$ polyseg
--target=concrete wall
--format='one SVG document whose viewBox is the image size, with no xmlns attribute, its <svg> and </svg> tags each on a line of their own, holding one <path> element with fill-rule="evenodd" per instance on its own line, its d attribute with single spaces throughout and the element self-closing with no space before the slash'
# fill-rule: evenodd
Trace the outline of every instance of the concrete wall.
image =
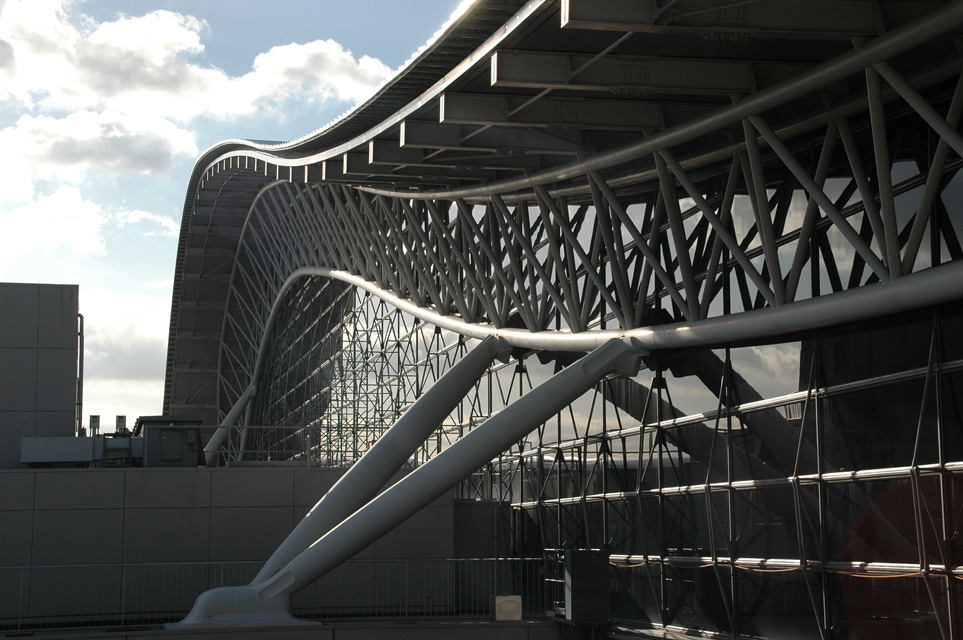
<svg viewBox="0 0 963 640">
<path fill-rule="evenodd" d="M 74 431 L 78 350 L 77 337 L 78 285 L 11 284 L 0 282 L 0 468 L 19 468 L 20 438 L 24 436 L 71 436 Z"/>
<path fill-rule="evenodd" d="M 454 558 L 478 558 L 515 557 L 517 550 L 513 548 L 511 532 L 512 510 L 510 506 L 491 500 L 478 501 L 470 500 L 456 500 L 455 505 L 454 530 Z"/>
<path fill-rule="evenodd" d="M 244 584 L 343 472 L 323 469 L 264 467 L 260 468 L 68 469 L 0 470 L 0 593 L 14 595 L 0 600 L 0 628 L 16 624 L 115 624 L 121 610 L 123 619 L 154 622 L 183 617 L 199 592 L 224 584 Z M 356 555 L 357 562 L 339 568 L 295 597 L 294 607 L 320 615 L 350 615 L 373 607 L 393 615 L 416 610 L 447 611 L 453 607 L 475 612 L 490 606 L 490 596 L 519 593 L 510 586 L 511 567 L 496 573 L 490 561 L 445 562 L 446 558 L 504 556 L 497 534 L 502 520 L 498 504 L 455 501 L 450 491 Z"/>
<path fill-rule="evenodd" d="M 177 469 L 53 469 L 0 471 L 0 566 L 166 562 L 264 561 L 341 474 L 337 469 L 273 468 Z M 358 558 L 446 558 L 454 556 L 453 498 L 449 492 L 359 554 Z"/>
<path fill-rule="evenodd" d="M 44 632 L 45 640 L 282 640 L 557 640 L 577 637 L 573 627 L 556 623 L 554 619 L 538 619 L 513 622 L 500 622 L 477 620 L 383 622 L 379 621 L 345 622 L 326 622 L 322 625 L 275 628 L 192 630 L 166 629 L 146 629 L 126 632 L 119 629 L 104 630 L 96 629 L 79 631 Z M 588 637 L 589 630 L 579 637 Z M 597 631 L 599 638 L 603 632 Z M 642 636 L 625 636 L 635 638 Z"/>
</svg>

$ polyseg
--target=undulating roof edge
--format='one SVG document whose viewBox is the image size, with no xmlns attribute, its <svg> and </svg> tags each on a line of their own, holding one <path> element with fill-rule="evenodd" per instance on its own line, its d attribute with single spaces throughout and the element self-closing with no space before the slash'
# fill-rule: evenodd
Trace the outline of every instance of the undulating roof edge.
<svg viewBox="0 0 963 640">
<path fill-rule="evenodd" d="M 226 153 L 241 149 L 268 152 L 277 157 L 297 158 L 335 147 L 367 131 L 420 95 L 451 70 L 457 63 L 498 30 L 510 16 L 525 4 L 524 0 L 475 0 L 457 12 L 388 79 L 367 99 L 356 104 L 344 113 L 325 125 L 291 141 L 283 142 L 258 141 L 245 139 L 229 139 L 218 142 L 201 153 L 195 165 L 191 180 L 192 184 L 213 160 Z"/>
<path fill-rule="evenodd" d="M 183 208 L 176 256 L 167 357 L 168 362 L 165 385 L 165 408 L 170 394 L 172 360 L 178 311 L 178 297 L 182 282 L 187 239 L 191 229 L 191 217 L 199 186 L 205 171 L 216 158 L 233 151 L 244 150 L 269 152 L 276 156 L 300 157 L 338 146 L 364 133 L 422 94 L 452 70 L 458 63 L 491 37 L 525 4 L 526 0 L 467 0 L 439 29 L 428 42 L 417 50 L 373 95 L 327 125 L 290 142 L 276 143 L 239 139 L 224 140 L 205 150 L 195 163 L 188 181 Z"/>
</svg>

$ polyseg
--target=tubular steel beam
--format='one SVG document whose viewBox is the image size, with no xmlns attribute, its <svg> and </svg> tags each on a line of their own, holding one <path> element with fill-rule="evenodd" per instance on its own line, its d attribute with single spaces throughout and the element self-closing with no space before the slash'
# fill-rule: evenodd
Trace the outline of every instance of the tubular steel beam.
<svg viewBox="0 0 963 640">
<path fill-rule="evenodd" d="M 411 455 L 435 430 L 485 372 L 496 358 L 505 358 L 511 349 L 502 340 L 493 337 L 485 340 L 461 359 L 404 413 L 402 417 L 359 459 L 317 503 L 265 563 L 251 584 L 256 585 L 268 580 L 298 555 L 371 499 L 391 478 Z"/>
<path fill-rule="evenodd" d="M 395 307 L 431 324 L 471 338 L 499 337 L 514 347 L 579 352 L 590 351 L 615 338 L 632 339 L 642 350 L 653 350 L 712 345 L 751 339 L 762 339 L 842 323 L 858 321 L 951 301 L 963 297 L 963 261 L 956 261 L 905 276 L 889 283 L 879 283 L 816 298 L 801 300 L 774 309 L 768 308 L 743 312 L 735 316 L 712 317 L 694 322 L 648 326 L 624 331 L 600 330 L 575 333 L 549 331 L 539 332 L 466 322 L 457 317 L 442 315 L 417 305 L 350 273 L 321 267 L 306 267 L 293 272 L 288 283 L 310 276 L 333 278 L 365 290 Z"/>
</svg>

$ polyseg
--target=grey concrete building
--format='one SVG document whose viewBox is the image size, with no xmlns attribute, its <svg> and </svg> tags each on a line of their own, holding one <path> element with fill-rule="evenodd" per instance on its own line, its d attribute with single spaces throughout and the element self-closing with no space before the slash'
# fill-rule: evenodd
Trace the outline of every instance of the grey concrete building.
<svg viewBox="0 0 963 640">
<path fill-rule="evenodd" d="M 39 436 L 71 436 L 75 434 L 78 405 L 78 285 L 67 285 L 0 283 L 0 468 L 19 467 L 20 438 Z"/>
</svg>

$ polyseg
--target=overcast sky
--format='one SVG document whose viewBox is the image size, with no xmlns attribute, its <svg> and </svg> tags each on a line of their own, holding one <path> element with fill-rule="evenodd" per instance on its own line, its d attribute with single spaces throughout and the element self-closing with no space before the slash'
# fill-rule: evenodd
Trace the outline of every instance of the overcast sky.
<svg viewBox="0 0 963 640">
<path fill-rule="evenodd" d="M 226 0 L 0 0 L 0 281 L 80 284 L 80 307 L 86 323 L 84 425 L 92 413 L 111 426 L 114 415 L 153 415 L 161 412 L 176 238 L 189 174 L 200 152 L 221 140 L 236 137 L 279 141 L 293 139 L 321 127 L 369 95 L 431 38 L 459 6 L 460 0 L 321 0 L 279 3 Z"/>
</svg>

